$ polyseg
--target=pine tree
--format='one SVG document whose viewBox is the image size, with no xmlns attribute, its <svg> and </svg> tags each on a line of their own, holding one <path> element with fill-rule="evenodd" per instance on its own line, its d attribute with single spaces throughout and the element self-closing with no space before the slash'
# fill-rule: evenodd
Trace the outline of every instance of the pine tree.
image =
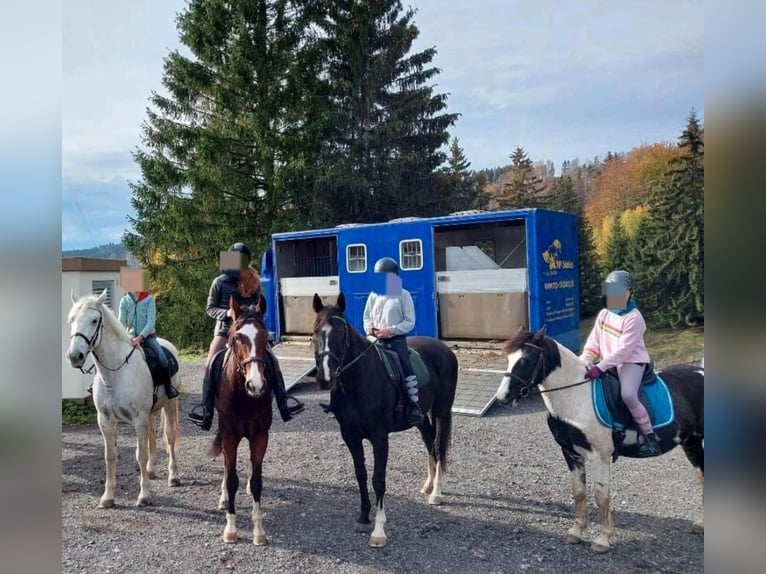
<svg viewBox="0 0 766 574">
<path fill-rule="evenodd" d="M 133 154 L 141 170 L 141 180 L 131 184 L 135 217 L 130 218 L 133 229 L 125 234 L 124 243 L 149 270 L 155 285 L 164 290 L 158 322 L 166 335 L 182 346 L 206 340 L 210 326 L 204 312 L 205 294 L 217 271 L 218 253 L 235 241 L 246 241 L 256 255 L 266 246 L 270 233 L 305 226 L 313 216 L 313 179 L 319 165 L 324 123 L 315 119 L 326 117 L 327 99 L 318 80 L 322 59 L 309 33 L 318 15 L 305 8 L 309 3 L 280 0 L 190 0 L 176 20 L 181 41 L 191 52 L 190 58 L 175 50 L 165 58 L 163 82 L 167 95 L 154 92 L 143 128 L 143 148 Z"/>
<path fill-rule="evenodd" d="M 658 278 L 652 286 L 657 290 L 658 306 L 652 318 L 655 322 L 668 324 L 673 327 L 681 324 L 696 325 L 704 321 L 704 134 L 696 113 L 692 110 L 678 143 L 684 154 L 671 162 L 672 166 L 663 182 L 655 186 L 650 195 L 648 214 L 652 221 L 650 243 L 657 255 L 656 273 Z"/>
<path fill-rule="evenodd" d="M 467 159 L 463 150 L 460 146 L 458 138 L 453 138 L 450 144 L 447 166 L 444 171 L 447 181 L 447 185 L 451 187 L 448 192 L 450 212 L 477 209 L 482 209 L 486 204 L 486 197 L 482 191 L 486 183 L 486 176 L 474 172 L 469 169 L 471 164 Z"/>
<path fill-rule="evenodd" d="M 510 170 L 512 179 L 504 185 L 502 195 L 498 199 L 498 206 L 502 209 L 513 209 L 539 207 L 544 205 L 539 196 L 542 189 L 542 181 L 534 172 L 533 165 L 523 148 L 518 146 L 510 156 L 512 162 Z"/>
<path fill-rule="evenodd" d="M 601 293 L 602 271 L 599 264 L 594 242 L 593 233 L 588 221 L 584 216 L 583 201 L 578 197 L 572 178 L 567 174 L 556 179 L 551 191 L 548 207 L 551 209 L 573 213 L 578 217 L 579 290 L 580 294 L 580 318 L 587 318 L 596 313 L 601 307 Z"/>
<path fill-rule="evenodd" d="M 629 239 L 622 225 L 619 217 L 614 220 L 606 247 L 605 262 L 605 266 L 609 272 L 618 269 L 627 269 L 629 261 Z"/>
<path fill-rule="evenodd" d="M 331 176 L 324 179 L 320 195 L 333 211 L 335 217 L 342 217 L 349 203 L 360 206 L 355 221 L 376 221 L 405 216 L 424 216 L 445 213 L 451 204 L 450 189 L 439 171 L 446 159 L 443 147 L 449 140 L 448 128 L 457 120 L 457 114 L 445 112 L 447 100 L 446 94 L 435 94 L 430 84 L 440 70 L 430 65 L 436 52 L 433 48 L 410 54 L 411 47 L 419 32 L 413 21 L 414 9 L 403 9 L 400 0 L 331 0 L 323 3 L 328 13 L 321 25 L 324 36 L 325 76 L 328 80 L 333 108 L 333 130 L 328 139 L 329 162 L 346 174 L 337 185 Z"/>
</svg>

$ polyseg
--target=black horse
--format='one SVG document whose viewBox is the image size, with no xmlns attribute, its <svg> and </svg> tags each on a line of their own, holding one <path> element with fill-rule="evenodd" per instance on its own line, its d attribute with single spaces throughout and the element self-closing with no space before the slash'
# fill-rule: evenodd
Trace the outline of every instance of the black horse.
<svg viewBox="0 0 766 574">
<path fill-rule="evenodd" d="M 363 338 L 344 316 L 346 302 L 341 292 L 335 306 L 324 306 L 320 297 L 315 293 L 312 306 L 317 314 L 313 331 L 313 340 L 319 388 L 330 390 L 334 414 L 340 426 L 341 434 L 352 456 L 361 499 L 360 514 L 355 527 L 360 532 L 372 532 L 369 541 L 370 546 L 379 547 L 386 545 L 384 501 L 386 469 L 389 451 L 389 433 L 402 430 L 400 405 L 409 397 L 402 397 L 401 386 L 392 380 L 374 342 Z M 419 354 L 428 371 L 429 382 L 419 389 L 419 402 L 425 418 L 418 427 L 428 452 L 428 474 L 420 493 L 429 494 L 429 504 L 442 504 L 442 475 L 446 470 L 447 454 L 451 439 L 452 409 L 457 383 L 458 362 L 454 352 L 438 339 L 427 337 L 410 337 L 407 344 Z M 371 504 L 368 490 L 363 438 L 372 444 L 374 460 L 372 484 L 376 497 L 376 512 L 374 530 L 370 521 Z"/>
</svg>

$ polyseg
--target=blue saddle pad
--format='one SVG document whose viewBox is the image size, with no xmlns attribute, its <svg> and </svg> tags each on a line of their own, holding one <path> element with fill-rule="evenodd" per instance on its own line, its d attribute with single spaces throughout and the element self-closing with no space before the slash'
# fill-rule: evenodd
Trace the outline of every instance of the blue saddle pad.
<svg viewBox="0 0 766 574">
<path fill-rule="evenodd" d="M 643 404 L 647 407 L 654 429 L 662 428 L 674 422 L 674 409 L 670 393 L 665 383 L 658 374 L 655 383 L 640 386 L 639 396 Z M 628 428 L 636 428 L 631 416 L 629 420 L 620 420 L 608 409 L 603 377 L 592 382 L 592 397 L 595 413 L 600 423 L 607 427 L 619 429 Z M 623 410 L 627 412 L 627 407 L 622 403 Z"/>
</svg>

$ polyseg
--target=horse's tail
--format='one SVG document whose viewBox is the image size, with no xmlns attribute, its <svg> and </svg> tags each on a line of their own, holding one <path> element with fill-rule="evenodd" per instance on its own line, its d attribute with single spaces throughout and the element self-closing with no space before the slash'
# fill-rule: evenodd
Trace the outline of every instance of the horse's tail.
<svg viewBox="0 0 766 574">
<path fill-rule="evenodd" d="M 221 431 L 217 431 L 215 436 L 208 450 L 208 456 L 212 458 L 218 457 L 222 452 L 222 438 L 220 432 Z"/>
</svg>

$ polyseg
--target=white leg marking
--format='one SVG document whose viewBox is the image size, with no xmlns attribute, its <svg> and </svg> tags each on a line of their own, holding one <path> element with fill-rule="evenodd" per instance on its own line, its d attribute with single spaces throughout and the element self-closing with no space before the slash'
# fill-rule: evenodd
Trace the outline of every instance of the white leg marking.
<svg viewBox="0 0 766 574">
<path fill-rule="evenodd" d="M 266 545 L 268 542 L 263 524 L 263 519 L 262 515 L 261 504 L 254 502 L 253 505 L 252 517 L 253 525 L 253 544 L 258 545 Z"/>
<path fill-rule="evenodd" d="M 435 464 L 436 466 L 435 458 L 429 454 L 427 458 L 427 477 L 421 489 L 421 494 L 430 494 L 433 487 L 433 481 L 435 473 Z"/>
<path fill-rule="evenodd" d="M 596 503 L 599 509 L 600 527 L 599 533 L 592 543 L 591 548 L 594 552 L 601 553 L 608 551 L 610 548 L 610 539 L 614 534 L 609 486 L 611 465 L 608 456 L 605 461 L 601 456 L 597 456 L 593 462 L 594 492 Z"/>
<path fill-rule="evenodd" d="M 386 545 L 387 539 L 384 528 L 386 523 L 386 514 L 382 503 L 376 508 L 376 512 L 374 528 L 369 540 L 369 545 L 375 547 L 381 547 Z"/>
<path fill-rule="evenodd" d="M 442 477 L 441 466 L 442 468 L 441 461 L 436 462 L 434 476 L 433 486 L 433 490 L 427 502 L 432 505 L 440 505 L 443 501 L 442 494 L 441 475 Z"/>
<path fill-rule="evenodd" d="M 574 469 L 571 473 L 571 483 L 575 509 L 575 520 L 573 525 L 569 530 L 565 539 L 566 543 L 571 544 L 575 544 L 581 542 L 588 525 L 587 499 L 586 492 L 586 475 L 585 466 Z"/>
<path fill-rule="evenodd" d="M 223 539 L 224 543 L 232 543 L 236 542 L 238 538 L 236 526 L 236 514 L 230 513 L 226 513 L 226 521 L 227 523 L 223 535 Z"/>
</svg>

